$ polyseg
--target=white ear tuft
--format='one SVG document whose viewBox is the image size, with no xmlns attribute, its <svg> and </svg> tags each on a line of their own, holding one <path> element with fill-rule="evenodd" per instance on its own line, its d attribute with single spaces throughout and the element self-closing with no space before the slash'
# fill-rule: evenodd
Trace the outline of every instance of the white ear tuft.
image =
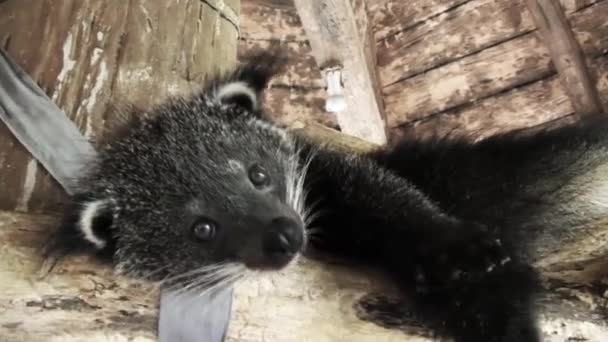
<svg viewBox="0 0 608 342">
<path fill-rule="evenodd" d="M 95 229 L 95 219 L 99 217 L 106 204 L 106 201 L 102 200 L 98 200 L 92 202 L 86 203 L 80 215 L 79 225 L 78 226 L 87 241 L 91 242 L 95 247 L 101 250 L 106 246 L 106 240 L 96 234 Z"/>
<path fill-rule="evenodd" d="M 222 104 L 235 104 L 250 110 L 255 110 L 258 106 L 257 96 L 255 90 L 250 87 L 245 81 L 237 81 L 236 82 L 232 82 L 219 86 L 216 92 L 216 97 Z"/>
</svg>

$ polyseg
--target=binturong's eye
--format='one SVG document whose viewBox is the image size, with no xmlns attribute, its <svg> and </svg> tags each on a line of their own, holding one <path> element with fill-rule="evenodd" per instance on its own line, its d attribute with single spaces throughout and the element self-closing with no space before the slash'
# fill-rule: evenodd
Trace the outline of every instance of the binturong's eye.
<svg viewBox="0 0 608 342">
<path fill-rule="evenodd" d="M 217 227 L 216 223 L 206 218 L 201 218 L 194 223 L 191 229 L 194 236 L 197 240 L 202 241 L 208 241 L 214 238 L 216 233 Z"/>
<path fill-rule="evenodd" d="M 269 184 L 270 180 L 270 179 L 267 172 L 261 165 L 257 164 L 255 164 L 250 168 L 249 172 L 249 176 L 250 180 L 254 186 L 259 187 L 267 186 Z"/>
</svg>

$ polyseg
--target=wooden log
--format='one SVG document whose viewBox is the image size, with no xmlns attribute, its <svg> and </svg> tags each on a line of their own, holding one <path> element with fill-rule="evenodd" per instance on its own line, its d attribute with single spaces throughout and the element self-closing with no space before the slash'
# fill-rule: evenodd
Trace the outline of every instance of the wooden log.
<svg viewBox="0 0 608 342">
<path fill-rule="evenodd" d="M 356 137 L 343 134 L 335 130 L 314 122 L 297 121 L 290 125 L 290 129 L 293 133 L 303 137 L 314 143 L 330 147 L 343 152 L 353 152 L 363 154 L 369 153 L 374 151 L 381 147 L 381 146 Z"/>
<path fill-rule="evenodd" d="M 135 341 L 156 341 L 156 323 L 158 312 L 158 290 L 152 285 L 113 275 L 111 269 L 86 256 L 75 256 L 64 259 L 44 278 L 39 277 L 39 267 L 42 261 L 39 257 L 38 250 L 57 221 L 56 217 L 0 212 L 0 274 L 3 280 L 0 284 L 0 339 L 8 341 L 96 342 Z M 301 258 L 299 262 L 283 271 L 272 275 L 266 274 L 251 278 L 237 284 L 231 322 L 227 338 L 228 342 L 373 341 L 431 341 L 427 332 L 405 321 L 388 328 L 379 326 L 374 312 L 362 310 L 362 303 L 373 304 L 385 297 L 395 298 L 395 289 L 379 274 L 371 270 L 355 268 L 344 262 Z M 599 312 L 606 301 L 587 292 L 560 288 L 541 302 L 541 325 L 546 341 L 562 341 L 578 338 L 597 341 L 608 339 L 608 329 Z M 584 301 L 575 298 L 579 295 Z"/>
<path fill-rule="evenodd" d="M 233 23 L 239 11 L 238 0 L 224 0 L 224 14 L 232 20 L 223 19 L 210 7 L 202 2 L 130 1 L 113 2 L 111 6 L 105 1 L 88 0 L 44 1 L 24 0 L 0 2 L 0 41 L 9 54 L 47 93 L 70 117 L 87 137 L 94 141 L 99 138 L 105 125 L 114 121 L 110 97 L 116 103 L 127 101 L 139 106 L 150 106 L 169 94 L 186 92 L 203 79 L 206 74 L 233 64 L 236 58 L 237 31 Z M 4 191 L 0 192 L 0 208 L 36 211 L 52 211 L 58 208 L 63 194 L 58 185 L 16 141 L 4 125 L 0 125 L 0 186 Z"/>
<path fill-rule="evenodd" d="M 592 115 L 602 112 L 602 105 L 586 64 L 585 57 L 559 4 L 556 0 L 526 0 L 526 4 L 534 19 L 535 23 L 544 39 L 544 44 L 548 47 L 552 60 L 577 114 L 582 115 Z"/>
<path fill-rule="evenodd" d="M 370 39 L 369 29 L 364 1 L 337 0 L 310 1 L 306 0 L 295 0 L 295 4 L 303 24 L 312 49 L 312 53 L 319 66 L 323 68 L 337 64 L 342 68 L 342 77 L 347 108 L 344 112 L 337 113 L 338 124 L 343 132 L 380 144 L 385 144 L 386 138 L 383 110 L 376 95 L 373 67 L 367 63 L 374 58 L 368 55 L 370 51 L 365 40 Z"/>
<path fill-rule="evenodd" d="M 391 128 L 473 102 L 499 93 L 549 76 L 555 72 L 549 53 L 534 33 L 528 33 L 508 41 L 402 81 L 384 88 L 388 124 Z M 586 54 L 591 58 L 608 48 L 608 27 L 605 23 L 605 17 L 608 13 L 608 1 L 602 1 L 572 14 L 570 19 L 578 40 Z M 607 44 L 599 47 L 598 44 Z"/>
</svg>

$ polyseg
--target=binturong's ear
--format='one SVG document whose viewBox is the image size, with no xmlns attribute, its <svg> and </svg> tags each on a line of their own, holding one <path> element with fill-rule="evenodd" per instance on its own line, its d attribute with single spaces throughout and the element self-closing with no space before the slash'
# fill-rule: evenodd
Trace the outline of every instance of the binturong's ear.
<svg viewBox="0 0 608 342">
<path fill-rule="evenodd" d="M 270 79 L 281 71 L 286 63 L 286 59 L 276 48 L 246 57 L 246 62 L 242 64 L 229 74 L 212 82 L 210 92 L 215 100 L 220 103 L 224 104 L 237 106 L 249 111 L 257 111 L 260 107 L 260 98 L 264 90 L 268 85 Z"/>
<path fill-rule="evenodd" d="M 110 253 L 113 248 L 114 242 L 112 238 L 111 229 L 113 222 L 113 214 L 114 212 L 110 199 L 97 199 L 84 195 L 75 195 L 65 209 L 62 222 L 57 231 L 53 234 L 44 247 L 43 253 L 46 257 L 55 256 L 61 256 L 91 249 L 101 252 L 107 251 Z"/>
</svg>

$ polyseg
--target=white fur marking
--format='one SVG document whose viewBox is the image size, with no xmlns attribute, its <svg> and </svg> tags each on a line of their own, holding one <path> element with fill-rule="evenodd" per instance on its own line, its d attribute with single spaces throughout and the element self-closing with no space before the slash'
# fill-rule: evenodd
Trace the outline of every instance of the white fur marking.
<svg viewBox="0 0 608 342">
<path fill-rule="evenodd" d="M 249 123 L 257 126 L 272 132 L 275 134 L 279 135 L 284 142 L 285 143 L 290 145 L 294 144 L 290 140 L 287 135 L 286 130 L 279 127 L 266 121 L 255 118 L 254 118 L 249 121 Z"/>
<path fill-rule="evenodd" d="M 236 160 L 232 159 L 231 158 L 228 162 L 230 169 L 232 172 L 236 173 L 240 171 L 244 171 L 245 170 L 245 166 L 240 162 Z"/>
<path fill-rule="evenodd" d="M 89 241 L 95 245 L 99 249 L 103 249 L 107 242 L 103 240 L 96 236 L 93 230 L 93 221 L 99 209 L 105 205 L 105 201 L 101 200 L 97 200 L 99 201 L 94 201 L 87 204 L 81 214 L 79 222 L 80 224 L 80 229 L 84 235 L 85 239 Z"/>
<path fill-rule="evenodd" d="M 299 157 L 299 151 L 295 151 L 288 163 L 286 177 L 286 192 L 287 202 L 296 212 L 300 217 L 303 222 L 307 225 L 310 218 L 310 213 L 305 206 L 305 202 L 307 193 L 304 187 L 304 183 L 308 167 L 312 158 L 312 154 L 301 165 Z"/>
<path fill-rule="evenodd" d="M 245 95 L 249 97 L 252 103 L 253 108 L 256 109 L 257 107 L 257 98 L 256 94 L 253 89 L 247 85 L 248 84 L 244 82 L 241 81 L 237 82 L 233 82 L 222 86 L 217 90 L 216 96 L 221 102 L 223 99 L 232 97 L 236 95 Z"/>
</svg>

